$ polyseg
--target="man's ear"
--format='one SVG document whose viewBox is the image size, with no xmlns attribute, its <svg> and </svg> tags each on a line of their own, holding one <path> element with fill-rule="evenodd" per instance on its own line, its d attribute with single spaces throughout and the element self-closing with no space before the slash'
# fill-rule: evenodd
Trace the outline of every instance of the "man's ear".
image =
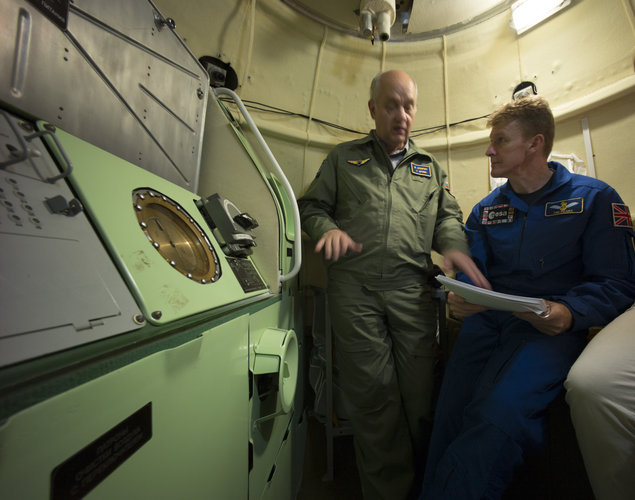
<svg viewBox="0 0 635 500">
<path fill-rule="evenodd" d="M 372 118 L 375 119 L 375 103 L 371 98 L 368 102 L 368 107 Z"/>
<path fill-rule="evenodd" d="M 530 146 L 529 146 L 532 151 L 540 153 L 544 152 L 545 140 L 544 135 L 542 134 L 538 134 L 533 137 L 532 138 L 530 142 Z"/>
</svg>

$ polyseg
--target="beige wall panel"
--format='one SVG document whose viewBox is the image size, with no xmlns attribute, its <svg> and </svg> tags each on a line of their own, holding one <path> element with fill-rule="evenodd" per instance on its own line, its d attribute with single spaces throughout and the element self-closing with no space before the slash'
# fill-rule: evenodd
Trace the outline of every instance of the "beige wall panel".
<svg viewBox="0 0 635 500">
<path fill-rule="evenodd" d="M 153 2 L 159 10 L 163 16 L 173 18 L 176 24 L 176 31 L 197 58 L 203 55 L 211 55 L 216 57 L 220 54 L 227 55 L 232 59 L 232 64 L 235 68 L 234 60 L 239 48 L 240 38 L 236 35 L 241 32 L 246 15 L 247 2 L 242 1 L 232 2 L 225 2 L 198 0 L 181 1 L 177 0 L 154 0 Z"/>
<path fill-rule="evenodd" d="M 450 122 L 452 123 L 489 114 L 496 107 L 510 100 L 513 89 L 521 81 L 518 63 L 518 47 L 515 34 L 509 25 L 508 12 L 447 37 L 448 83 L 450 106 Z M 482 130 L 485 121 L 468 122 L 468 123 L 452 128 L 452 135 L 457 135 L 476 130 Z"/>
<path fill-rule="evenodd" d="M 592 145 L 595 158 L 595 166 L 597 177 L 613 186 L 631 209 L 631 214 L 635 214 L 635 142 L 633 138 L 635 131 L 635 93 L 617 100 L 589 113 L 588 118 Z"/>
<path fill-rule="evenodd" d="M 241 83 L 240 94 L 242 99 L 249 99 L 301 113 L 306 113 L 309 109 L 314 72 L 321 37 L 323 29 L 315 23 L 305 19 L 279 2 L 261 1 L 257 2 L 253 40 L 247 73 Z"/>
<path fill-rule="evenodd" d="M 465 221 L 466 220 L 475 204 L 483 198 L 489 191 L 489 173 L 488 160 L 484 153 L 488 145 L 484 143 L 453 151 L 451 155 L 451 192 L 457 199 L 462 210 Z"/>
<path fill-rule="evenodd" d="M 556 122 L 555 139 L 554 138 L 553 152 L 564 154 L 574 153 L 588 165 L 588 161 L 586 155 L 581 120 L 584 116 L 575 116 L 565 120 Z"/>
<path fill-rule="evenodd" d="M 604 87 L 633 73 L 633 49 L 635 45 L 635 35 L 632 24 L 632 14 L 625 9 L 622 0 L 584 0 L 577 2 L 557 16 L 522 35 L 519 39 L 523 79 L 533 80 L 537 85 L 539 93 L 547 97 L 553 106 L 562 104 Z"/>
<path fill-rule="evenodd" d="M 328 38 L 324 48 L 318 80 L 314 106 L 314 116 L 319 119 L 338 124 L 344 127 L 363 132 L 367 131 L 373 126 L 368 109 L 367 103 L 369 99 L 369 86 L 373 76 L 380 71 L 381 57 L 380 49 L 369 42 L 329 31 Z"/>
</svg>

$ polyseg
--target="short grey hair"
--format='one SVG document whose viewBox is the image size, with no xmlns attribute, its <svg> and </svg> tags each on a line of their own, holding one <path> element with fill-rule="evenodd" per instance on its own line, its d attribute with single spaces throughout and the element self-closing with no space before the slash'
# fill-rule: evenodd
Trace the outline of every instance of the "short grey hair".
<svg viewBox="0 0 635 500">
<path fill-rule="evenodd" d="M 374 102 L 376 102 L 377 96 L 378 98 L 379 88 L 379 83 L 381 78 L 384 73 L 379 73 L 372 79 L 370 87 L 370 100 Z"/>
</svg>

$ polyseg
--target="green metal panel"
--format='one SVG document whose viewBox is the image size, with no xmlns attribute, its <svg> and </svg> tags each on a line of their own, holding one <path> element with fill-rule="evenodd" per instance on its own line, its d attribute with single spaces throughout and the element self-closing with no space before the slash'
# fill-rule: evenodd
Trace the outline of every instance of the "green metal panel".
<svg viewBox="0 0 635 500">
<path fill-rule="evenodd" d="M 152 403 L 152 437 L 92 490 L 87 498 L 99 499 L 126 498 L 151 498 L 160 499 L 247 498 L 249 405 L 248 363 L 246 348 L 249 315 L 245 314 L 204 332 L 201 336 L 177 347 L 156 353 L 17 413 L 0 427 L 0 486 L 3 498 L 48 498 L 52 472 L 58 466 L 148 403 Z M 76 477 L 89 477 L 117 446 L 103 446 L 104 458 L 79 470 Z"/>
<path fill-rule="evenodd" d="M 162 324 L 259 294 L 266 290 L 245 293 L 233 274 L 222 251 L 213 236 L 208 231 L 208 237 L 215 249 L 220 262 L 222 275 L 216 283 L 201 284 L 189 279 L 174 269 L 152 246 L 139 226 L 133 206 L 132 194 L 135 189 L 148 188 L 163 194 L 176 201 L 200 227 L 206 230 L 208 226 L 195 204 L 196 195 L 157 176 L 93 146 L 58 129 L 56 135 L 74 165 L 70 180 L 90 217 L 104 240 L 147 320 L 156 324 Z"/>
</svg>

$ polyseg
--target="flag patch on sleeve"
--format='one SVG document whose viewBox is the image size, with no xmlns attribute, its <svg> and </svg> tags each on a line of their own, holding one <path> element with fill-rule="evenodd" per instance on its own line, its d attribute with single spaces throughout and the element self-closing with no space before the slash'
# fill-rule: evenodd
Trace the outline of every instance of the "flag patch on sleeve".
<svg viewBox="0 0 635 500">
<path fill-rule="evenodd" d="M 632 220 L 628 206 L 624 204 L 612 203 L 612 211 L 613 223 L 614 227 L 633 228 Z"/>
</svg>

